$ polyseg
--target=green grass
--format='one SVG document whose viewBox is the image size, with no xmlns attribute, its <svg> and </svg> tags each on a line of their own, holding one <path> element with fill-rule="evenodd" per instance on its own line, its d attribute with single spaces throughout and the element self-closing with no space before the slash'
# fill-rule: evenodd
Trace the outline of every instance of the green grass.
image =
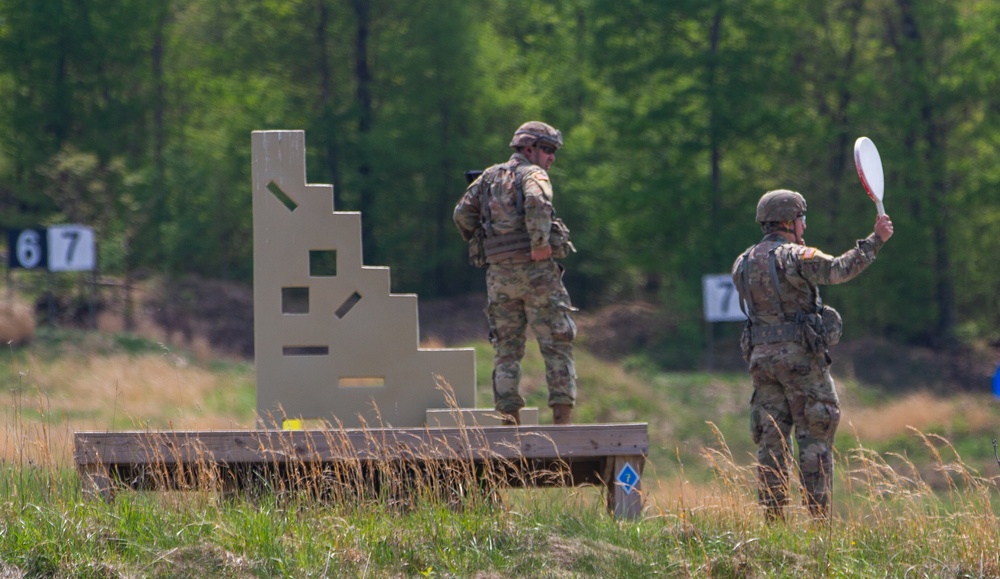
<svg viewBox="0 0 1000 579">
<path fill-rule="evenodd" d="M 4 563 L 18 567 L 26 576 L 263 577 L 478 576 L 513 577 L 676 577 L 867 577 L 876 576 L 991 577 L 998 573 L 996 519 L 987 512 L 950 512 L 896 505 L 891 514 L 870 520 L 838 520 L 828 527 L 814 527 L 804 520 L 768 527 L 754 518 L 745 505 L 739 511 L 712 505 L 655 514 L 637 522 L 619 522 L 602 513 L 599 497 L 591 489 L 531 491 L 511 491 L 504 508 L 479 503 L 447 507 L 432 501 L 416 500 L 403 511 L 381 503 L 323 504 L 304 496 L 221 502 L 206 494 L 122 493 L 110 504 L 83 501 L 66 478 L 53 493 L 30 492 L 22 501 L 5 500 L 0 505 L 3 522 L 0 551 Z"/>
<path fill-rule="evenodd" d="M 619 521 L 606 514 L 603 493 L 595 488 L 501 490 L 498 499 L 474 493 L 443 502 L 435 493 L 417 492 L 402 502 L 369 495 L 356 500 L 322 501 L 309 492 L 273 492 L 225 498 L 205 487 L 183 492 L 120 492 L 108 503 L 83 498 L 79 477 L 50 441 L 73 412 L 51 411 L 28 400 L 55 396 L 52 389 L 74 370 L 61 368 L 53 378 L 46 371 L 73 358 L 88 362 L 76 371 L 119 362 L 123 353 L 131 364 L 169 354 L 181 370 L 212 374 L 223 386 L 206 386 L 201 399 L 174 402 L 198 408 L 197 414 L 252 426 L 253 375 L 250 363 L 196 360 L 185 353 L 120 337 L 62 333 L 0 358 L 7 405 L 0 447 L 9 449 L 0 467 L 0 576 L 53 577 L 773 577 L 1000 577 L 1000 538 L 991 427 L 1000 416 L 987 397 L 942 401 L 941 420 L 932 415 L 924 429 L 906 429 L 873 439 L 859 438 L 843 427 L 837 441 L 834 520 L 827 526 L 816 525 L 797 507 L 786 524 L 766 526 L 755 504 L 753 449 L 747 430 L 748 379 L 742 374 L 660 373 L 636 358 L 626 366 L 605 363 L 579 350 L 580 405 L 574 416 L 580 422 L 648 422 L 652 444 L 643 481 L 647 504 L 641 521 Z M 549 422 L 541 359 L 531 346 L 524 367 L 528 405 L 539 406 L 541 422 Z M 841 381 L 846 413 L 890 401 L 873 386 Z M 487 344 L 476 342 L 479 406 L 489 406 L 491 353 Z M 158 410 L 152 428 L 169 428 L 168 416 L 193 413 L 182 407 Z M 979 407 L 986 418 L 973 419 L 970 407 Z"/>
</svg>

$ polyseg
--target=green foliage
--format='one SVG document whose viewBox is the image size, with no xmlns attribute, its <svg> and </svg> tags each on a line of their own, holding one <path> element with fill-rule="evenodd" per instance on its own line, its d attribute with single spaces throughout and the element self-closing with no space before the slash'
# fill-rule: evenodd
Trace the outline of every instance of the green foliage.
<svg viewBox="0 0 1000 579">
<path fill-rule="evenodd" d="M 462 172 L 502 161 L 512 129 L 527 119 L 545 120 L 564 130 L 567 143 L 552 171 L 557 208 L 571 228 L 579 252 L 568 259 L 567 285 L 580 306 L 639 297 L 658 299 L 679 325 L 672 349 L 694 344 L 689 353 L 658 361 L 670 367 L 694 367 L 701 333 L 700 276 L 728 271 L 734 257 L 760 236 L 751 218 L 759 194 L 779 186 L 803 191 L 810 203 L 809 242 L 836 255 L 868 233 L 873 211 L 857 180 L 850 149 L 856 136 L 868 135 L 879 145 L 886 171 L 886 204 L 898 231 L 877 264 L 853 283 L 828 290 L 852 333 L 941 346 L 955 340 L 995 340 L 1000 322 L 997 269 L 991 265 L 1000 239 L 996 126 L 1000 55 L 994 41 L 1000 10 L 987 2 L 930 0 L 921 3 L 730 0 L 664 2 L 577 0 L 542 5 L 521 0 L 350 3 L 310 0 L 221 3 L 204 0 L 175 0 L 150 6 L 133 0 L 3 0 L 0 14 L 0 227 L 75 220 L 95 226 L 104 271 L 192 273 L 249 281 L 252 275 L 249 135 L 255 129 L 305 129 L 309 181 L 334 184 L 334 209 L 362 211 L 365 263 L 391 266 L 393 290 L 435 297 L 481 291 L 481 272 L 470 267 L 449 216 L 465 185 Z"/>
</svg>

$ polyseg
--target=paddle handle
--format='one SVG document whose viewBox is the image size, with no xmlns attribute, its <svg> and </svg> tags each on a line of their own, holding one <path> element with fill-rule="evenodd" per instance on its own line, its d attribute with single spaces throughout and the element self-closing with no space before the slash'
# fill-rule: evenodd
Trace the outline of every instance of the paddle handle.
<svg viewBox="0 0 1000 579">
<path fill-rule="evenodd" d="M 877 200 L 876 198 L 875 202 L 877 210 L 877 215 L 880 216 L 884 216 L 885 214 L 884 205 L 882 200 Z"/>
</svg>

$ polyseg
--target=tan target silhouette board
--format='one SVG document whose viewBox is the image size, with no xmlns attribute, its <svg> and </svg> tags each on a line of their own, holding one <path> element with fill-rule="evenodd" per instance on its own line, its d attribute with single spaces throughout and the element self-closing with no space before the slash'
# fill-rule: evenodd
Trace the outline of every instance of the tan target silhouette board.
<svg viewBox="0 0 1000 579">
<path fill-rule="evenodd" d="M 407 427 L 424 426 L 428 408 L 476 408 L 475 353 L 472 348 L 446 349 L 420 349 L 416 294 L 390 294 L 390 273 L 388 267 L 370 267 L 362 264 L 361 213 L 335 210 L 332 185 L 306 183 L 305 136 L 303 131 L 253 131 L 252 143 L 255 368 L 258 417 L 265 427 L 281 427 L 289 419 L 350 427 L 367 426 Z M 449 385 L 455 399 L 450 402 L 439 388 L 436 376 Z"/>
</svg>

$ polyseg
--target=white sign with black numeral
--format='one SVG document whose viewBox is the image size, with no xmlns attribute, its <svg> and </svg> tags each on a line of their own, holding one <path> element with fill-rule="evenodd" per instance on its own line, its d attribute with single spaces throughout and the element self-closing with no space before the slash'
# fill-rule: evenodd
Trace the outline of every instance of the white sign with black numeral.
<svg viewBox="0 0 1000 579">
<path fill-rule="evenodd" d="M 19 230 L 10 230 L 7 235 L 10 248 L 8 264 L 11 269 L 20 268 L 31 270 L 36 269 L 47 269 L 53 272 L 80 271 L 93 271 L 96 265 L 95 238 L 92 228 L 82 225 L 57 225 L 46 228 L 41 227 Z"/>
<path fill-rule="evenodd" d="M 95 242 L 93 230 L 89 227 L 81 225 L 57 225 L 49 227 L 47 231 L 48 253 L 48 269 L 53 272 L 70 271 L 92 271 L 95 267 L 96 258 L 95 253 Z"/>
<path fill-rule="evenodd" d="M 703 275 L 704 316 L 707 322 L 744 321 L 746 317 L 741 309 L 737 290 L 729 274 Z"/>
</svg>

